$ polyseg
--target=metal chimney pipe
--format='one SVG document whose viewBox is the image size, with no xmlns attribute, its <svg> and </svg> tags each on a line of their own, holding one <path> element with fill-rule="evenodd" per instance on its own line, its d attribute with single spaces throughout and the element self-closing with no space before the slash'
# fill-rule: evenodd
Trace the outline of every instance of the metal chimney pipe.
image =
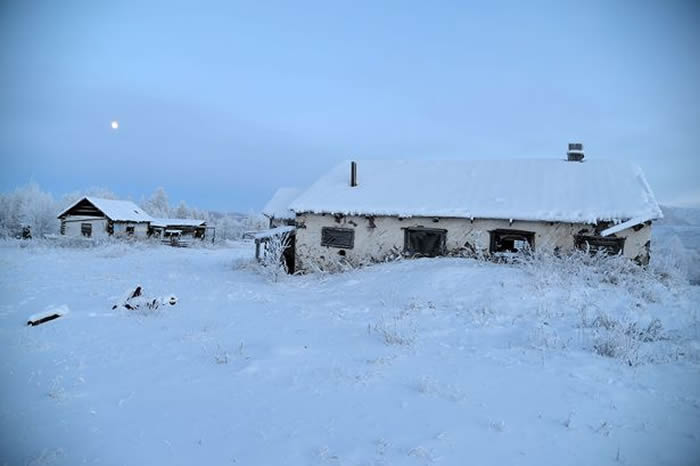
<svg viewBox="0 0 700 466">
<path fill-rule="evenodd" d="M 356 187 L 357 185 L 357 164 L 355 161 L 351 161 L 350 183 L 351 188 L 352 187 Z"/>
<path fill-rule="evenodd" d="M 576 161 L 580 162 L 583 161 L 584 155 L 583 144 L 579 143 L 568 143 L 567 160 L 570 161 Z"/>
</svg>

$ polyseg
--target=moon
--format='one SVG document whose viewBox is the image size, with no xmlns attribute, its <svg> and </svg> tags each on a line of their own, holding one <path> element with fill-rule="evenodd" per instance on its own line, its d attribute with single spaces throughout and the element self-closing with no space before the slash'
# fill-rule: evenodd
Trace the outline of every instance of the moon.
<svg viewBox="0 0 700 466">
<path fill-rule="evenodd" d="M 115 130 L 117 130 L 119 127 L 119 122 L 115 120 L 111 122 L 111 128 Z"/>
</svg>

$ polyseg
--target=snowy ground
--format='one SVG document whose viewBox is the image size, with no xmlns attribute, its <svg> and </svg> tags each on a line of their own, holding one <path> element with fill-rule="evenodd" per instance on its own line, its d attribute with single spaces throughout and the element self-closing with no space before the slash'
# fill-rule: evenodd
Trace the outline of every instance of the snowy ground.
<svg viewBox="0 0 700 466">
<path fill-rule="evenodd" d="M 543 268 L 501 265 L 462 259 L 426 259 L 381 265 L 337 275 L 285 277 L 278 283 L 268 282 L 251 267 L 240 267 L 252 256 L 252 245 L 241 243 L 226 249 L 192 249 L 114 244 L 88 249 L 21 247 L 13 242 L 0 245 L 0 429 L 0 464 L 94 464 L 388 465 L 697 464 L 700 458 L 700 343 L 698 327 L 700 288 L 670 279 L 660 281 L 632 276 L 619 281 L 594 272 L 571 275 Z M 139 283 L 149 295 L 177 295 L 177 305 L 153 312 L 111 310 L 112 304 Z M 68 315 L 36 327 L 25 327 L 28 316 L 51 307 L 67 306 Z"/>
</svg>

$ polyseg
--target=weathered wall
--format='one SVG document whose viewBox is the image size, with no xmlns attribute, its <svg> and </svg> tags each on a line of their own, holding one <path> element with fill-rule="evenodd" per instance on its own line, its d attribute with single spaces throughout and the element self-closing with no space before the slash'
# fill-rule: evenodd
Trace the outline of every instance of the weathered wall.
<svg viewBox="0 0 700 466">
<path fill-rule="evenodd" d="M 129 235 L 126 232 L 127 226 L 134 226 L 134 232 L 133 236 L 137 238 L 146 238 L 148 233 L 148 223 L 118 222 L 114 222 L 113 226 L 113 230 L 114 236 L 119 237 L 125 237 Z"/>
<path fill-rule="evenodd" d="M 362 216 L 345 216 L 337 218 L 329 214 L 297 214 L 296 257 L 297 270 L 309 269 L 312 262 L 322 267 L 329 266 L 343 258 L 352 263 L 364 263 L 372 261 L 380 261 L 393 254 L 402 253 L 404 245 L 404 229 L 414 227 L 446 229 L 446 247 L 449 252 L 456 252 L 465 247 L 488 254 L 490 245 L 490 231 L 497 229 L 509 229 L 530 231 L 535 233 L 535 249 L 552 251 L 557 247 L 561 252 L 574 249 L 574 234 L 593 234 L 595 229 L 594 225 L 563 223 L 515 221 L 478 219 L 473 220 L 457 218 L 434 218 L 418 217 L 404 218 L 380 216 L 374 218 L 372 227 L 369 218 Z M 625 238 L 624 255 L 632 259 L 638 258 L 643 261 L 648 257 L 647 245 L 651 235 L 651 225 L 645 225 L 638 231 L 628 229 L 614 235 Z M 343 249 L 321 246 L 321 227 L 337 227 L 354 229 L 354 247 L 350 249 Z"/>
<path fill-rule="evenodd" d="M 91 238 L 103 238 L 109 236 L 107 230 L 108 220 L 104 217 L 68 216 L 62 222 L 64 227 L 63 230 L 66 236 L 82 237 L 81 228 L 81 224 L 86 223 L 92 224 L 92 233 Z M 121 237 L 127 237 L 126 226 L 134 226 L 134 237 L 141 238 L 146 238 L 148 231 L 148 223 L 115 222 L 113 225 L 114 236 Z"/>
<path fill-rule="evenodd" d="M 107 229 L 107 219 L 103 217 L 98 218 L 94 217 L 76 216 L 68 216 L 66 219 L 62 220 L 63 226 L 63 234 L 67 236 L 76 237 L 82 237 L 81 228 L 81 223 L 90 223 L 92 226 L 92 233 L 91 238 L 103 238 L 108 236 Z"/>
</svg>

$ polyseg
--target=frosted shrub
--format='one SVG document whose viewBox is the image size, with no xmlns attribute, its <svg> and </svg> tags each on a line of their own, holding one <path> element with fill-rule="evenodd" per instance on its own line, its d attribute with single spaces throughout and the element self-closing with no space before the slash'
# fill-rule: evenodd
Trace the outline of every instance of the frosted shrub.
<svg viewBox="0 0 700 466">
<path fill-rule="evenodd" d="M 594 340 L 593 348 L 595 352 L 601 356 L 622 360 L 626 362 L 631 366 L 638 364 L 639 358 L 640 341 L 627 334 L 616 329 L 609 331 L 604 331 L 597 334 Z"/>
<path fill-rule="evenodd" d="M 670 286 L 679 286 L 687 283 L 691 266 L 695 262 L 700 261 L 700 255 L 697 251 L 686 249 L 677 235 L 675 235 L 661 245 L 657 241 L 653 244 L 651 257 L 649 266 L 649 270 L 664 283 Z"/>
<path fill-rule="evenodd" d="M 285 250 L 290 246 L 290 239 L 289 234 L 274 235 L 261 245 L 261 255 L 259 265 L 260 272 L 268 279 L 273 282 L 277 282 L 282 277 L 288 273 L 287 267 L 283 257 Z"/>
<path fill-rule="evenodd" d="M 51 398 L 57 401 L 64 401 L 66 397 L 66 392 L 63 383 L 63 378 L 60 376 L 56 376 L 51 382 L 47 395 Z"/>
<path fill-rule="evenodd" d="M 412 324 L 404 319 L 402 315 L 397 315 L 388 320 L 383 317 L 374 325 L 373 330 L 381 336 L 385 344 L 390 345 L 412 346 L 415 342 L 416 338 L 416 331 Z"/>
<path fill-rule="evenodd" d="M 617 359 L 631 366 L 668 357 L 672 352 L 674 343 L 669 342 L 662 322 L 657 318 L 650 318 L 647 305 L 668 299 L 677 284 L 682 283 L 682 275 L 672 271 L 664 272 L 660 265 L 643 267 L 622 256 L 610 256 L 603 254 L 589 255 L 581 250 L 564 255 L 541 253 L 514 256 L 512 263 L 532 276 L 532 285 L 536 291 L 539 306 L 546 310 L 557 309 L 556 313 L 548 311 L 544 313 L 542 324 L 534 328 L 532 338 L 537 349 L 557 347 L 564 343 L 557 336 L 562 335 L 566 343 L 572 341 L 566 321 L 577 322 L 577 340 L 582 347 L 602 356 Z M 673 264 L 673 260 L 669 258 L 665 264 Z"/>
<path fill-rule="evenodd" d="M 588 326 L 593 332 L 593 350 L 599 355 L 622 360 L 631 365 L 637 365 L 642 359 L 640 352 L 643 343 L 650 343 L 665 339 L 663 332 L 663 325 L 659 319 L 654 319 L 645 325 L 638 321 L 626 322 L 601 312 Z"/>
<path fill-rule="evenodd" d="M 656 302 L 663 291 L 677 282 L 667 280 L 653 267 L 644 267 L 620 255 L 610 256 L 601 251 L 593 255 L 577 250 L 566 254 L 556 255 L 546 252 L 535 252 L 531 254 L 516 255 L 512 262 L 532 275 L 537 289 L 542 290 L 555 288 L 560 289 L 592 288 L 596 289 L 610 286 L 622 288 L 625 292 L 646 302 Z"/>
<path fill-rule="evenodd" d="M 463 391 L 457 387 L 450 384 L 443 384 L 429 376 L 420 377 L 416 387 L 419 392 L 425 395 L 433 396 L 447 400 L 457 402 L 461 401 L 466 397 Z"/>
</svg>

